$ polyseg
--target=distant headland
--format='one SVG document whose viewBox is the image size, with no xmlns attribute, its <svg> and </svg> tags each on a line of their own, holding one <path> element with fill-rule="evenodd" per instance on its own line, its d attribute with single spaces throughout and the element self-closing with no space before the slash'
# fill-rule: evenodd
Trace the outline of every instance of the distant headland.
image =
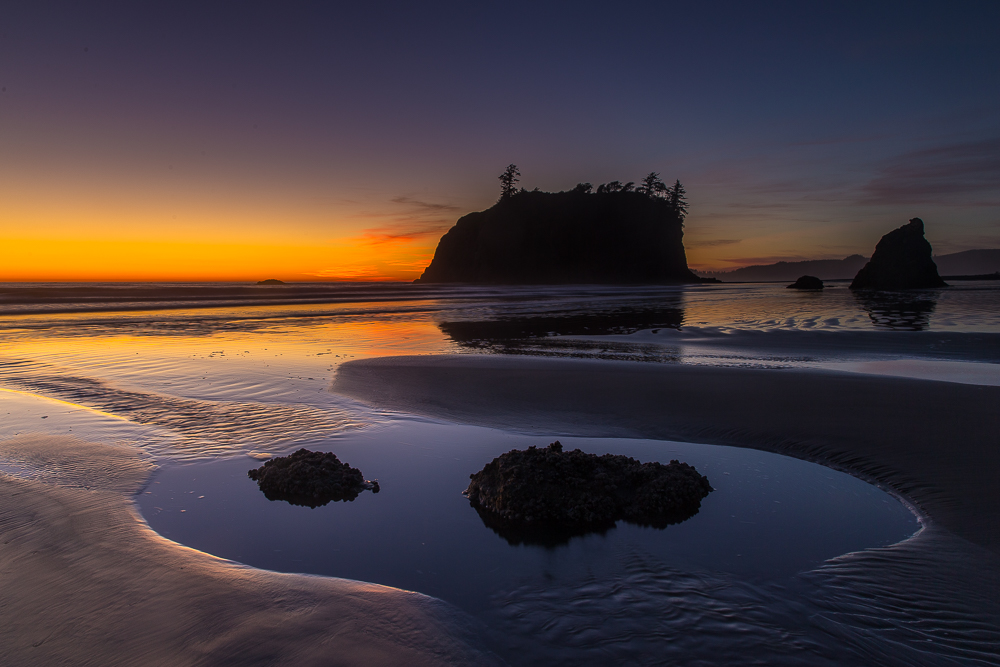
<svg viewBox="0 0 1000 667">
<path fill-rule="evenodd" d="M 683 223 L 687 210 L 685 191 L 678 180 L 672 187 L 663 183 L 654 171 L 638 184 L 613 182 L 594 187 L 589 183 L 581 183 L 572 190 L 554 193 L 515 188 L 520 172 L 511 164 L 500 177 L 501 197 L 490 209 L 465 215 L 441 238 L 431 263 L 416 282 L 431 283 L 538 284 L 571 284 L 684 283 L 707 282 L 688 270 L 683 241 Z"/>
</svg>

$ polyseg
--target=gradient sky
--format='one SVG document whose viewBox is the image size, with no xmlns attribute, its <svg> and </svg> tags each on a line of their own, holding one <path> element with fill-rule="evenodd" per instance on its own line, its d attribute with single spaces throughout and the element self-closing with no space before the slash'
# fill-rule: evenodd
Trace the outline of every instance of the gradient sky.
<svg viewBox="0 0 1000 667">
<path fill-rule="evenodd" d="M 1000 244 L 1000 2 L 368 3 L 33 3 L 5 3 L 0 17 L 0 280 L 414 279 L 428 262 L 440 235 L 463 214 L 491 206 L 499 192 L 497 177 L 511 161 L 520 167 L 523 187 L 564 191 L 581 181 L 637 180 L 650 171 L 684 182 L 691 205 L 685 240 L 691 267 L 721 269 L 775 261 L 868 254 L 883 233 L 919 215 L 937 254 Z"/>
</svg>

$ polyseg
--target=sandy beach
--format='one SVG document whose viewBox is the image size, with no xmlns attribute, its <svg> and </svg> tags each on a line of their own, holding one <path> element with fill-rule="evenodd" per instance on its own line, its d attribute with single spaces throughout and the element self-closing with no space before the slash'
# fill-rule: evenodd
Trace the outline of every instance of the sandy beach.
<svg viewBox="0 0 1000 667">
<path fill-rule="evenodd" d="M 393 413 L 405 413 L 532 434 L 646 438 L 756 448 L 820 463 L 882 486 L 915 508 L 925 529 L 900 544 L 842 555 L 797 578 L 795 595 L 750 587 L 731 599 L 691 596 L 684 610 L 687 633 L 698 636 L 712 626 L 728 637 L 734 609 L 758 619 L 777 636 L 804 631 L 810 639 L 778 645 L 792 661 L 807 655 L 834 664 L 999 664 L 1000 620 L 1000 497 L 995 481 L 1000 470 L 1000 387 L 798 369 L 752 369 L 516 356 L 439 354 L 368 359 L 339 365 L 330 390 Z M 424 595 L 351 580 L 270 572 L 223 560 L 175 543 L 153 532 L 139 514 L 134 499 L 155 469 L 151 454 L 136 446 L 55 435 L 57 414 L 46 411 L 48 434 L 24 434 L 0 440 L 0 461 L 18 474 L 0 474 L 0 640 L 6 665 L 86 664 L 243 665 L 247 664 L 440 665 L 501 663 L 484 645 L 478 623 L 448 604 Z M 520 601 L 534 613 L 508 626 L 525 636 L 537 633 L 538 618 L 560 618 L 559 629 L 590 628 L 596 619 L 568 598 L 541 591 Z M 627 584 L 647 601 L 668 600 L 676 611 L 682 598 L 672 586 L 724 591 L 719 581 L 695 583 L 676 571 Z M 646 617 L 649 633 L 678 632 L 677 619 L 662 628 Z M 135 418 L 160 423 L 160 413 L 145 404 Z M 775 655 L 768 639 L 760 654 Z M 925 656 L 925 643 L 934 642 L 936 651 Z M 85 404 L 89 395 L 64 397 Z M 152 406 L 164 399 L 150 392 Z M 551 655 L 561 655 L 558 637 Z"/>
<path fill-rule="evenodd" d="M 136 513 L 131 498 L 154 468 L 137 450 L 51 436 L 24 436 L 0 442 L 0 457 L 40 472 L 34 480 L 0 474 L 0 642 L 3 665 L 427 665 L 494 664 L 495 660 L 472 647 L 462 635 L 463 620 L 446 605 L 426 596 L 376 585 L 333 578 L 273 573 L 243 566 L 172 543 L 150 530 Z"/>
</svg>

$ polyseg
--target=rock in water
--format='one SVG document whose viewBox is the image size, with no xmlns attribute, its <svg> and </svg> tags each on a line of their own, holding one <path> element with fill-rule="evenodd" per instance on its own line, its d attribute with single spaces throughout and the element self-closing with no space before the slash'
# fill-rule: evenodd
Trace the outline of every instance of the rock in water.
<svg viewBox="0 0 1000 667">
<path fill-rule="evenodd" d="M 558 441 L 542 449 L 513 450 L 496 458 L 477 473 L 470 476 L 471 482 L 465 493 L 488 525 L 510 541 L 520 541 L 524 528 L 581 529 L 577 533 L 609 528 L 618 520 L 659 527 L 682 521 L 698 512 L 701 500 L 712 490 L 708 480 L 689 465 L 673 460 L 667 466 L 656 462 L 643 463 L 626 456 L 606 454 L 599 456 L 576 450 L 565 452 Z"/>
<path fill-rule="evenodd" d="M 271 459 L 259 468 L 248 471 L 248 477 L 256 482 L 269 500 L 283 500 L 295 505 L 300 505 L 314 508 L 325 505 L 332 501 L 353 501 L 363 490 L 370 489 L 377 494 L 379 490 L 378 480 L 367 482 L 359 470 L 339 461 L 334 453 L 313 452 L 305 449 L 301 449 L 290 455 Z"/>
<path fill-rule="evenodd" d="M 919 218 L 913 218 L 907 224 L 884 235 L 877 245 L 871 259 L 858 273 L 851 284 L 849 289 L 865 289 L 888 290 L 943 287 L 948 286 L 941 278 L 932 257 L 932 247 L 924 237 L 923 221 Z"/>
<path fill-rule="evenodd" d="M 787 287 L 791 289 L 812 290 L 822 290 L 824 287 L 823 281 L 817 277 L 805 275 L 799 278 L 792 284 Z"/>
<path fill-rule="evenodd" d="M 286 284 L 285 282 L 277 279 L 267 279 L 263 280 L 256 282 L 257 285 L 282 285 Z"/>
</svg>

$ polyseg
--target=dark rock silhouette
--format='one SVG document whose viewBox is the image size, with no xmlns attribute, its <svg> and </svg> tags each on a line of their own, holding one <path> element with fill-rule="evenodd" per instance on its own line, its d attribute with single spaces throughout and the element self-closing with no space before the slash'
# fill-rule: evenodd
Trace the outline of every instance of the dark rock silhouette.
<svg viewBox="0 0 1000 667">
<path fill-rule="evenodd" d="M 805 275 L 800 277 L 792 284 L 787 286 L 789 289 L 812 290 L 822 290 L 824 287 L 823 281 L 817 277 Z"/>
<path fill-rule="evenodd" d="M 877 245 L 871 259 L 857 274 L 850 286 L 851 289 L 897 290 L 902 289 L 930 288 L 947 286 L 938 273 L 937 268 L 933 260 L 931 244 L 924 238 L 923 221 L 919 218 L 913 218 L 905 225 L 884 235 Z"/>
<path fill-rule="evenodd" d="M 265 279 L 267 280 L 262 280 L 255 283 L 258 285 L 285 285 L 284 281 L 276 279 Z"/>
<path fill-rule="evenodd" d="M 366 481 L 360 470 L 340 461 L 334 453 L 313 452 L 303 448 L 288 456 L 270 459 L 259 468 L 248 471 L 248 477 L 257 482 L 259 487 L 269 500 L 283 500 L 295 505 L 307 506 L 313 508 L 325 505 L 332 501 L 353 501 L 364 490 L 369 489 L 376 493 L 380 492 L 378 481 Z"/>
<path fill-rule="evenodd" d="M 489 209 L 464 216 L 440 240 L 433 259 L 417 282 L 438 283 L 549 284 L 702 282 L 688 269 L 682 238 L 682 213 L 666 199 L 626 190 L 593 192 L 584 186 L 570 191 L 555 193 L 523 190 L 503 198 Z"/>
<path fill-rule="evenodd" d="M 644 464 L 630 457 L 607 454 L 599 456 L 576 450 L 565 452 L 558 441 L 542 449 L 512 450 L 491 461 L 481 471 L 470 476 L 471 482 L 465 493 L 486 524 L 513 543 L 539 543 L 564 541 L 577 534 L 610 529 L 619 520 L 661 528 L 691 517 L 700 509 L 700 502 L 712 490 L 708 480 L 689 465 L 673 460 L 667 466 L 656 462 Z"/>
</svg>

